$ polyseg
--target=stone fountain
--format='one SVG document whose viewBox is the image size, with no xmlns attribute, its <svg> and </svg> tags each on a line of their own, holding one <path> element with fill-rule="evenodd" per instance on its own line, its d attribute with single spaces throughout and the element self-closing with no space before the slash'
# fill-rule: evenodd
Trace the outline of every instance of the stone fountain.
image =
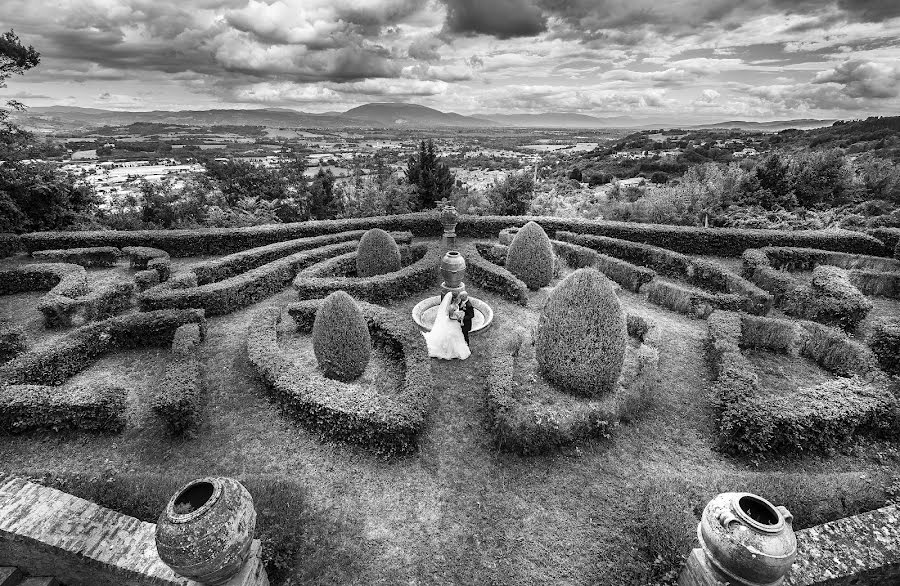
<svg viewBox="0 0 900 586">
<path fill-rule="evenodd" d="M 435 320 L 439 306 L 443 297 L 446 293 L 451 292 L 456 296 L 466 290 L 464 280 L 466 265 L 464 257 L 456 249 L 456 235 L 455 230 L 458 219 L 458 213 L 454 206 L 450 205 L 445 199 L 438 203 L 441 208 L 440 218 L 444 229 L 442 241 L 445 253 L 440 262 L 440 272 L 442 279 L 441 286 L 441 294 L 427 298 L 421 301 L 413 308 L 412 313 L 413 320 L 423 329 L 430 330 Z M 474 309 L 474 313 L 470 335 L 488 327 L 493 320 L 493 310 L 486 302 L 469 295 L 469 300 Z"/>
</svg>

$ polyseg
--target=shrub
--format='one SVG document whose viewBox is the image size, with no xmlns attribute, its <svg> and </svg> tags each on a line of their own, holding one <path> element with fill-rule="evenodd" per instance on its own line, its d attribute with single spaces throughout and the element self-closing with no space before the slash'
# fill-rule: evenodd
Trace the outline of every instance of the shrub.
<svg viewBox="0 0 900 586">
<path fill-rule="evenodd" d="M 828 324 L 837 325 L 845 329 L 852 330 L 863 320 L 872 308 L 872 304 L 850 281 L 846 270 L 822 264 L 814 269 L 812 278 L 808 287 L 798 287 L 788 294 L 782 305 L 783 310 L 790 315 L 811 319 Z"/>
<path fill-rule="evenodd" d="M 499 266 L 504 266 L 507 258 L 509 249 L 508 245 L 483 242 L 476 242 L 475 245 L 479 253 L 483 258 L 492 263 Z"/>
<path fill-rule="evenodd" d="M 528 299 L 528 290 L 527 285 L 505 268 L 496 265 L 482 257 L 475 245 L 471 244 L 464 244 L 460 251 L 466 260 L 466 278 L 470 280 L 484 290 L 496 293 L 508 300 L 515 302 L 523 306 L 527 305 Z"/>
<path fill-rule="evenodd" d="M 893 375 L 900 375 L 900 320 L 896 319 L 876 321 L 868 342 L 870 347 L 876 356 L 882 369 Z"/>
<path fill-rule="evenodd" d="M 135 272 L 135 286 L 139 292 L 144 292 L 160 284 L 160 275 L 158 271 L 153 269 L 146 269 Z"/>
<path fill-rule="evenodd" d="M 96 247 L 61 249 L 36 251 L 32 253 L 32 257 L 40 261 L 68 263 L 74 264 L 86 267 L 111 267 L 116 263 L 121 253 L 117 247 L 104 246 L 102 247 Z"/>
<path fill-rule="evenodd" d="M 900 271 L 896 272 L 889 272 L 854 269 L 849 271 L 849 278 L 851 283 L 865 295 L 876 295 L 893 298 L 900 298 Z"/>
<path fill-rule="evenodd" d="M 549 284 L 553 277 L 555 259 L 552 244 L 541 226 L 534 222 L 530 222 L 518 231 L 510 244 L 505 266 L 509 271 L 524 282 L 529 289 L 535 290 Z"/>
<path fill-rule="evenodd" d="M 883 375 L 866 349 L 837 330 L 811 322 L 794 323 L 789 321 L 740 315 L 728 312 L 714 312 L 708 320 L 708 347 L 716 382 L 715 387 L 720 407 L 719 430 L 719 446 L 729 453 L 748 453 L 833 450 L 846 445 L 856 435 L 895 436 L 900 417 L 897 401 L 887 389 Z M 747 359 L 739 352 L 742 345 L 789 353 L 798 348 L 801 355 L 812 359 L 841 377 L 810 388 L 801 388 L 787 395 L 773 395 L 765 392 Z"/>
<path fill-rule="evenodd" d="M 169 279 L 171 272 L 171 263 L 170 259 L 166 257 L 167 258 L 155 258 L 150 260 L 147 264 L 147 269 L 156 271 L 158 273 L 160 282 L 164 282 Z"/>
<path fill-rule="evenodd" d="M 500 230 L 498 236 L 500 244 L 507 246 L 511 244 L 514 238 L 518 232 L 520 228 L 516 227 L 507 227 Z"/>
<path fill-rule="evenodd" d="M 130 307 L 134 290 L 134 284 L 129 282 L 115 282 L 95 287 L 85 295 L 74 298 L 49 293 L 42 298 L 38 304 L 38 309 L 44 315 L 46 327 L 68 327 L 106 318 L 116 314 Z"/>
<path fill-rule="evenodd" d="M 256 313 L 251 322 L 248 337 L 248 358 L 284 410 L 299 419 L 303 424 L 332 438 L 362 444 L 382 455 L 407 453 L 415 449 L 417 436 L 424 426 L 431 393 L 430 362 L 419 331 L 410 320 L 377 306 L 360 301 L 359 306 L 367 322 L 370 334 L 377 344 L 403 363 L 404 370 L 403 381 L 398 390 L 390 395 L 371 389 L 344 386 L 341 382 L 328 379 L 316 372 L 300 368 L 283 356 L 277 345 L 277 327 L 281 313 L 278 308 L 266 308 Z M 309 300 L 289 305 L 287 310 L 297 324 L 298 332 L 310 333 L 323 300 Z"/>
<path fill-rule="evenodd" d="M 355 300 L 344 291 L 336 291 L 326 297 L 316 315 L 313 330 L 313 345 L 315 356 L 326 377 L 342 381 L 351 381 L 359 377 L 364 371 L 371 357 L 371 340 L 365 320 Z"/>
<path fill-rule="evenodd" d="M 182 435 L 190 432 L 199 426 L 202 418 L 203 400 L 203 382 L 200 367 L 199 351 L 202 338 L 202 331 L 199 324 L 193 323 L 180 326 L 173 335 L 170 361 L 166 364 L 164 376 L 151 395 L 151 407 L 165 422 L 170 432 L 175 435 Z"/>
<path fill-rule="evenodd" d="M 11 324 L 6 318 L 0 318 L 0 364 L 4 363 L 25 351 L 27 348 L 27 340 L 22 327 Z"/>
<path fill-rule="evenodd" d="M 527 383 L 523 386 L 515 380 L 515 373 L 522 368 L 533 368 L 532 364 L 524 365 L 518 363 L 520 350 L 525 338 L 523 333 L 515 331 L 501 340 L 490 359 L 490 368 L 487 385 L 487 408 L 495 438 L 500 448 L 526 455 L 538 454 L 582 440 L 594 438 L 608 438 L 620 422 L 632 421 L 652 395 L 658 384 L 658 352 L 653 348 L 642 343 L 636 348 L 626 347 L 623 371 L 612 392 L 599 399 L 580 399 L 552 388 L 546 388 L 540 393 L 531 390 Z M 636 317 L 631 321 L 639 332 L 639 322 L 649 327 L 646 321 Z"/>
<path fill-rule="evenodd" d="M 157 248 L 142 246 L 127 246 L 122 248 L 122 252 L 129 257 L 129 265 L 131 269 L 142 270 L 147 269 L 149 262 L 155 259 L 169 259 L 169 254 L 166 252 Z"/>
<path fill-rule="evenodd" d="M 41 384 L 58 385 L 108 352 L 140 347 L 169 345 L 177 328 L 186 323 L 204 323 L 204 313 L 199 310 L 168 310 L 130 314 L 90 323 L 75 329 L 55 339 L 53 344 L 37 346 L 0 367 L 0 384 Z"/>
<path fill-rule="evenodd" d="M 427 248 L 416 247 L 414 251 L 409 253 L 410 258 L 422 254 L 413 263 L 395 272 L 364 278 L 347 276 L 355 271 L 357 252 L 351 252 L 325 260 L 300 271 L 293 282 L 293 286 L 301 300 L 307 299 L 322 298 L 338 290 L 343 290 L 356 298 L 372 302 L 376 302 L 405 297 L 433 286 L 439 279 L 439 264 L 442 252 L 438 245 Z"/>
<path fill-rule="evenodd" d="M 0 258 L 4 258 L 15 254 L 22 250 L 22 243 L 19 235 L 10 233 L 0 233 Z"/>
<path fill-rule="evenodd" d="M 565 391 L 584 396 L 601 396 L 613 389 L 621 374 L 626 342 L 626 322 L 618 299 L 610 282 L 594 269 L 578 269 L 567 277 L 552 291 L 540 317 L 535 343 L 536 356 L 540 371 L 547 379 Z"/>
<path fill-rule="evenodd" d="M 401 267 L 401 261 L 399 249 L 393 238 L 385 231 L 379 228 L 372 228 L 366 232 L 360 240 L 357 250 L 356 263 L 357 275 L 364 278 L 398 271 Z"/>
<path fill-rule="evenodd" d="M 656 272 L 651 269 L 634 265 L 626 261 L 605 255 L 586 247 L 557 240 L 552 242 L 555 251 L 566 263 L 571 268 L 579 268 L 592 267 L 597 269 L 609 278 L 630 291 L 638 292 L 641 287 L 655 278 Z"/>
<path fill-rule="evenodd" d="M 121 432 L 126 424 L 126 407 L 127 391 L 122 388 L 97 385 L 62 388 L 51 386 L 29 385 L 0 385 L 0 433 L 15 433 L 37 429 L 51 429 L 55 431 L 66 429 L 76 429 L 115 433 Z"/>
</svg>

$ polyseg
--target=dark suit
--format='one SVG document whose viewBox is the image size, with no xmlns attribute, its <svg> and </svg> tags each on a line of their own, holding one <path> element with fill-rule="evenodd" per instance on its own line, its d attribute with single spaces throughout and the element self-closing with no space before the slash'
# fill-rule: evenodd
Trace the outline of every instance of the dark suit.
<svg viewBox="0 0 900 586">
<path fill-rule="evenodd" d="M 466 344 L 469 345 L 469 333 L 472 327 L 472 323 L 474 316 L 474 308 L 471 302 L 467 300 L 461 310 L 463 312 L 462 327 L 461 327 Z"/>
</svg>

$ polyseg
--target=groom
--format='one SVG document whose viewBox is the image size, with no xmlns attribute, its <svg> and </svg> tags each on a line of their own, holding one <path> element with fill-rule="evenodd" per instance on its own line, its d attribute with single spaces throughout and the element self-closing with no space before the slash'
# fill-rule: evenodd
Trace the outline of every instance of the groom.
<svg viewBox="0 0 900 586">
<path fill-rule="evenodd" d="M 459 296 L 459 311 L 461 314 L 461 327 L 466 344 L 469 345 L 469 332 L 471 331 L 474 314 L 474 307 L 468 298 L 468 294 L 466 291 L 462 291 Z"/>
</svg>

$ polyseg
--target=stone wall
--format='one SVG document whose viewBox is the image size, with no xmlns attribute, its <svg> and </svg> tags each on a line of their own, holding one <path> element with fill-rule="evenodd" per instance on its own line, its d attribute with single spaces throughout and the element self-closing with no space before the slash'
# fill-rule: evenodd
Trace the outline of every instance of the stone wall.
<svg viewBox="0 0 900 586">
<path fill-rule="evenodd" d="M 894 505 L 866 513 L 842 519 L 796 532 L 799 553 L 784 586 L 848 586 L 852 585 L 883 586 L 900 584 L 900 506 Z"/>
<path fill-rule="evenodd" d="M 155 525 L 118 513 L 72 495 L 18 478 L 0 478 L 0 566 L 15 566 L 32 575 L 53 576 L 68 586 L 200 586 L 198 583 L 178 576 L 158 558 L 155 542 Z M 252 546 L 250 556 L 241 571 L 228 582 L 226 586 L 268 586 L 268 580 L 260 558 L 261 548 L 257 539 Z"/>
</svg>

